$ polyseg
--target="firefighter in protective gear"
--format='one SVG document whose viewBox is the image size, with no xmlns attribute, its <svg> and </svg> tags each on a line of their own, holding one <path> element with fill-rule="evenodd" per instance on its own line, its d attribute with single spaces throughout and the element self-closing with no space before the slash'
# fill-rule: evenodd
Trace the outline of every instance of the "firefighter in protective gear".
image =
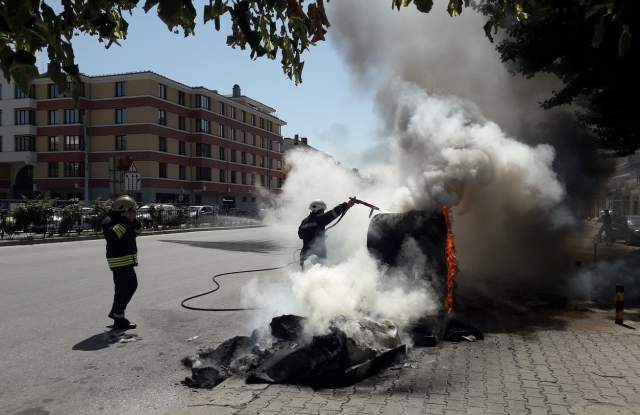
<svg viewBox="0 0 640 415">
<path fill-rule="evenodd" d="M 303 240 L 303 246 L 300 253 L 300 266 L 304 269 L 304 263 L 306 259 L 313 255 L 317 256 L 321 260 L 326 259 L 325 231 L 325 227 L 330 223 L 348 210 L 354 204 L 353 200 L 339 204 L 329 211 L 325 213 L 326 207 L 325 201 L 320 200 L 315 200 L 310 203 L 309 207 L 310 213 L 302 222 L 299 227 L 298 232 L 299 238 Z"/>
<path fill-rule="evenodd" d="M 136 219 L 137 204 L 132 197 L 125 195 L 117 198 L 113 202 L 109 213 L 102 223 L 103 234 L 106 240 L 106 251 L 107 263 L 113 274 L 114 286 L 114 295 L 112 308 L 108 316 L 114 320 L 113 329 L 124 329 L 135 328 L 135 325 L 125 318 L 125 310 L 137 288 L 137 278 L 134 269 L 137 264 L 137 252 L 136 237 L 142 229 L 141 223 Z"/>
</svg>

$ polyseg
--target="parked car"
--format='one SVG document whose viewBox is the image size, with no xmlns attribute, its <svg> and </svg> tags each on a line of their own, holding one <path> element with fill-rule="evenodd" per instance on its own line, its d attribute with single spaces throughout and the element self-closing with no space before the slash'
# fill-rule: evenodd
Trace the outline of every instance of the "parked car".
<svg viewBox="0 0 640 415">
<path fill-rule="evenodd" d="M 631 245 L 636 245 L 640 244 L 640 215 L 632 215 L 627 217 L 627 226 L 628 230 L 627 243 Z"/>
<path fill-rule="evenodd" d="M 217 209 L 210 205 L 201 205 L 199 206 L 190 206 L 188 215 L 190 220 L 197 223 L 212 222 L 217 214 Z"/>
<path fill-rule="evenodd" d="M 149 205 L 145 205 L 139 208 L 137 212 L 137 217 L 145 228 L 154 227 L 167 224 L 177 216 L 177 210 L 174 205 L 166 204 L 151 204 Z"/>
</svg>

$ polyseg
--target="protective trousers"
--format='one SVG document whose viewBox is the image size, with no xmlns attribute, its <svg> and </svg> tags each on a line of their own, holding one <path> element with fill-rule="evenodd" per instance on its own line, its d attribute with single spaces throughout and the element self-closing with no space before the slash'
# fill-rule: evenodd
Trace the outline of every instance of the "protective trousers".
<svg viewBox="0 0 640 415">
<path fill-rule="evenodd" d="M 125 310 L 138 286 L 137 277 L 133 266 L 128 266 L 126 267 L 121 267 L 112 269 L 115 289 L 114 292 L 114 298 L 111 313 L 118 315 L 124 315 Z"/>
</svg>

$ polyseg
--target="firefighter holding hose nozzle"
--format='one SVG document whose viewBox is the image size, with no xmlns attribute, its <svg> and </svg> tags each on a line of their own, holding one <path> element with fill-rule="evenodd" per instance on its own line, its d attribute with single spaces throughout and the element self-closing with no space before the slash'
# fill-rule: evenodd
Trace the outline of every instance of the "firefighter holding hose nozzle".
<svg viewBox="0 0 640 415">
<path fill-rule="evenodd" d="M 300 253 L 300 266 L 304 270 L 304 262 L 309 258 L 314 255 L 321 261 L 325 260 L 327 255 L 325 241 L 325 229 L 327 225 L 344 213 L 357 202 L 352 198 L 347 202 L 342 203 L 325 213 L 326 207 L 325 201 L 319 200 L 315 200 L 310 203 L 309 207 L 310 213 L 302 222 L 299 227 L 298 232 L 299 238 L 303 240 L 303 246 Z"/>
</svg>

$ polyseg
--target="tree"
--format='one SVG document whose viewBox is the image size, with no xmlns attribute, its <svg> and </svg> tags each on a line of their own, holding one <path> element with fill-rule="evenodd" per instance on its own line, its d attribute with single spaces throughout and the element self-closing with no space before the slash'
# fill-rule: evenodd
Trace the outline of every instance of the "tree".
<svg viewBox="0 0 640 415">
<path fill-rule="evenodd" d="M 640 148 L 635 110 L 635 90 L 636 78 L 640 68 L 632 58 L 631 41 L 632 19 L 632 0 L 584 0 L 580 1 L 548 0 L 535 2 L 535 7 L 521 9 L 524 19 L 503 11 L 498 1 L 484 1 L 481 11 L 492 18 L 498 17 L 492 27 L 495 32 L 502 31 L 503 38 L 497 43 L 497 49 L 503 61 L 508 64 L 513 72 L 531 77 L 539 73 L 550 73 L 555 75 L 565 84 L 542 104 L 545 109 L 563 105 L 575 105 L 580 120 L 594 131 L 597 145 L 601 148 L 611 150 L 620 155 L 629 154 Z"/>
<path fill-rule="evenodd" d="M 593 128 L 601 146 L 626 153 L 637 148 L 635 128 L 629 115 L 632 107 L 629 100 L 635 67 L 632 63 L 632 0 L 476 0 L 449 0 L 447 10 L 451 16 L 460 15 L 465 7 L 477 7 L 488 17 L 484 29 L 490 40 L 498 34 L 503 37 L 497 45 L 503 61 L 513 64 L 513 71 L 530 77 L 541 71 L 557 74 L 566 86 L 544 103 L 545 108 L 571 103 L 582 108 L 581 119 Z M 61 0 L 62 8 L 57 14 L 44 0 L 0 0 L 0 66 L 6 78 L 12 77 L 25 92 L 30 82 L 39 75 L 36 65 L 36 53 L 46 49 L 49 60 L 47 74 L 63 91 L 70 92 L 77 98 L 80 92 L 79 69 L 75 61 L 72 42 L 74 36 L 84 33 L 94 36 L 108 48 L 126 38 L 128 26 L 125 16 L 140 4 L 141 0 Z M 311 46 L 323 40 L 330 25 L 325 12 L 324 0 L 210 0 L 202 9 L 203 23 L 212 22 L 219 31 L 221 19 L 228 18 L 231 22 L 231 32 L 226 43 L 233 48 L 250 49 L 251 59 L 262 57 L 275 59 L 280 55 L 283 72 L 296 83 L 301 82 L 304 63 L 300 57 Z M 173 31 L 187 36 L 195 34 L 197 13 L 192 0 L 144 0 L 143 9 L 147 12 L 155 8 L 160 19 Z M 433 7 L 433 0 L 391 0 L 392 7 L 398 9 L 414 5 L 420 12 L 429 13 Z"/>
</svg>

